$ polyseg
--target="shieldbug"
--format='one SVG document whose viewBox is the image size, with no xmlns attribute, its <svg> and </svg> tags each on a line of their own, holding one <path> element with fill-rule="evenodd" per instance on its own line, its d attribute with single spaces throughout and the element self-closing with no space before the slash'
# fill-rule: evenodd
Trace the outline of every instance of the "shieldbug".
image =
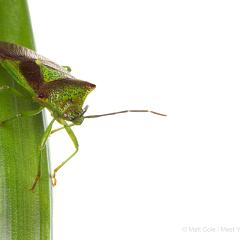
<svg viewBox="0 0 240 240">
<path fill-rule="evenodd" d="M 36 52 L 22 46 L 5 42 L 0 42 L 0 63 L 5 70 L 12 76 L 14 80 L 30 94 L 32 101 L 37 102 L 39 107 L 36 110 L 20 113 L 7 119 L 0 121 L 1 125 L 13 119 L 26 116 L 30 117 L 39 114 L 45 107 L 49 110 L 53 118 L 47 127 L 42 137 L 39 149 L 39 168 L 31 189 L 33 191 L 41 175 L 40 167 L 41 161 L 41 152 L 44 148 L 50 134 L 60 130 L 65 129 L 73 143 L 75 147 L 75 151 L 64 161 L 54 169 L 51 175 L 53 185 L 56 186 L 56 174 L 59 170 L 64 165 L 77 153 L 79 148 L 77 139 L 72 130 L 71 127 L 75 125 L 81 125 L 85 118 L 94 118 L 130 112 L 147 112 L 165 117 L 166 115 L 154 111 L 146 110 L 126 110 L 96 115 L 85 115 L 85 114 L 89 106 L 82 107 L 87 96 L 96 86 L 91 83 L 77 79 L 70 74 L 71 69 L 68 67 L 61 66 L 36 53 Z M 4 91 L 8 90 L 18 95 L 23 95 L 19 91 L 6 85 L 0 87 L 0 91 Z M 62 127 L 54 130 L 52 130 L 53 124 L 56 121 L 62 125 Z"/>
</svg>

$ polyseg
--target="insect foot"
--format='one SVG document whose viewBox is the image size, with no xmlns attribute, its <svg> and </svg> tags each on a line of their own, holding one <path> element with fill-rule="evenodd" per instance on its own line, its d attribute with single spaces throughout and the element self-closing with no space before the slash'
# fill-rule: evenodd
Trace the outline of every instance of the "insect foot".
<svg viewBox="0 0 240 240">
<path fill-rule="evenodd" d="M 55 187 L 57 183 L 55 172 L 53 172 L 52 176 L 51 174 L 52 186 Z"/>
<path fill-rule="evenodd" d="M 1 85 L 0 87 L 0 91 L 2 91 L 10 89 L 10 87 L 6 85 Z"/>
</svg>

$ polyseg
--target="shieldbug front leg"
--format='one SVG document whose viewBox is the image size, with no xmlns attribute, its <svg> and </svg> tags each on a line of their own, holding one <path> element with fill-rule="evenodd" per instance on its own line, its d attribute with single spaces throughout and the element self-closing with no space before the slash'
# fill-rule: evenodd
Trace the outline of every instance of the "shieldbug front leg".
<svg viewBox="0 0 240 240">
<path fill-rule="evenodd" d="M 53 119 L 48 126 L 45 131 L 42 137 L 38 152 L 38 171 L 35 179 L 30 190 L 33 191 L 34 191 L 35 188 L 41 176 L 41 156 L 42 152 L 44 149 L 49 136 L 50 136 L 53 124 L 55 120 L 56 119 Z"/>
<path fill-rule="evenodd" d="M 14 88 L 11 87 L 7 85 L 0 85 L 0 92 L 6 91 L 10 91 L 16 95 L 16 96 L 21 97 L 27 97 L 25 96 L 20 92 Z"/>
<path fill-rule="evenodd" d="M 0 85 L 0 91 L 5 91 L 10 89 L 11 88 L 7 85 Z"/>
<path fill-rule="evenodd" d="M 0 126 L 8 122 L 17 118 L 24 117 L 31 117 L 36 115 L 40 113 L 43 109 L 43 107 L 41 107 L 39 108 L 34 110 L 22 112 L 23 113 L 19 113 L 14 116 L 11 117 L 3 120 L 1 121 L 0 122 Z"/>
<path fill-rule="evenodd" d="M 78 141 L 74 133 L 71 128 L 71 127 L 67 126 L 69 125 L 64 125 L 64 128 L 68 134 L 74 145 L 75 149 L 75 151 L 64 161 L 58 166 L 55 168 L 51 177 L 52 177 L 52 183 L 54 187 L 56 184 L 56 174 L 69 160 L 75 156 L 79 149 L 79 146 Z"/>
<path fill-rule="evenodd" d="M 64 125 L 63 127 L 58 128 L 51 131 L 51 134 L 55 133 L 64 129 L 65 129 Z M 75 125 L 75 124 L 69 124 L 68 127 L 76 126 Z"/>
</svg>

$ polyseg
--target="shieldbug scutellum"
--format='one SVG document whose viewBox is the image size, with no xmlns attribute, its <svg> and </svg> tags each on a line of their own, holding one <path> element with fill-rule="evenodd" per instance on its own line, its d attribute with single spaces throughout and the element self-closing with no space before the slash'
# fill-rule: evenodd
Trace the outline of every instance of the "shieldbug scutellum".
<svg viewBox="0 0 240 240">
<path fill-rule="evenodd" d="M 89 118 L 95 118 L 112 115 L 130 112 L 147 112 L 162 116 L 167 116 L 165 115 L 154 111 L 146 110 L 127 110 L 103 114 L 97 115 L 85 115 L 88 108 L 87 104 L 83 109 L 84 101 L 89 93 L 96 87 L 94 84 L 74 78 L 70 73 L 70 68 L 68 67 L 60 66 L 44 57 L 29 49 L 15 44 L 4 42 L 0 42 L 0 63 L 5 70 L 10 74 L 19 85 L 29 92 L 34 102 L 38 103 L 39 107 L 36 110 L 20 113 L 15 116 L 0 121 L 1 125 L 13 119 L 20 117 L 30 117 L 39 114 L 45 107 L 49 110 L 53 118 L 45 130 L 40 143 L 39 152 L 39 168 L 32 186 L 30 190 L 34 190 L 35 187 L 41 176 L 40 168 L 41 160 L 41 152 L 44 148 L 50 134 L 60 130 L 65 129 L 73 143 L 75 147 L 75 151 L 64 161 L 57 167 L 53 171 L 51 175 L 53 185 L 56 186 L 56 172 L 72 158 L 78 151 L 78 141 L 71 128 L 73 125 L 81 125 L 84 119 Z M 0 87 L 0 91 L 9 90 L 16 94 L 21 95 L 19 91 L 6 85 Z M 63 127 L 53 130 L 52 131 L 53 124 L 57 120 Z"/>
</svg>

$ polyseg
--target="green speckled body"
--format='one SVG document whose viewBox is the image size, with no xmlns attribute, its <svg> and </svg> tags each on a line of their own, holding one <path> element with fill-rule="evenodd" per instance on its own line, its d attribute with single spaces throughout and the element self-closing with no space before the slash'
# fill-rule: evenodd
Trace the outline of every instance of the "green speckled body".
<svg viewBox="0 0 240 240">
<path fill-rule="evenodd" d="M 37 64 L 38 62 L 40 68 L 41 74 L 43 77 L 44 82 L 49 82 L 64 78 L 65 76 L 66 78 L 66 76 L 65 72 L 60 71 L 55 69 L 50 68 L 41 63 L 41 61 L 37 61 Z"/>
<path fill-rule="evenodd" d="M 45 103 L 48 108 L 53 114 L 56 119 L 63 118 L 69 121 L 74 121 L 79 116 L 83 113 L 82 107 L 87 95 L 91 92 L 94 87 L 93 85 L 87 82 L 70 79 L 60 79 L 47 83 L 49 84 L 44 84 L 40 87 L 38 97 L 38 101 L 43 101 L 43 106 Z"/>
<path fill-rule="evenodd" d="M 78 151 L 79 147 L 77 139 L 70 126 L 80 125 L 85 118 L 94 118 L 130 112 L 148 112 L 162 116 L 166 116 L 166 115 L 147 110 L 127 110 L 105 114 L 84 116 L 84 115 L 87 110 L 87 106 L 83 109 L 83 104 L 88 94 L 95 88 L 94 84 L 76 79 L 69 74 L 70 68 L 68 67 L 62 67 L 47 59 L 37 54 L 31 50 L 17 45 L 4 42 L 0 42 L 0 63 L 15 80 L 19 85 L 27 91 L 34 101 L 40 104 L 41 108 L 30 112 L 20 113 L 15 116 L 4 120 L 0 122 L 0 125 L 19 116 L 33 116 L 37 114 L 45 107 L 51 112 L 53 118 L 45 130 L 41 142 L 39 149 L 39 165 L 38 172 L 31 189 L 33 191 L 41 175 L 41 166 L 40 161 L 41 152 L 44 148 L 49 135 L 64 128 L 74 145 L 75 151 L 64 161 L 57 167 L 54 170 L 51 176 L 53 185 L 56 186 L 56 174 L 71 158 L 75 156 Z M 52 131 L 53 124 L 56 119 L 63 127 L 53 130 Z M 0 90 L 9 89 L 16 93 L 20 94 L 16 89 L 12 89 L 8 86 L 0 86 Z M 70 124 L 66 122 L 66 121 L 73 122 Z"/>
<path fill-rule="evenodd" d="M 42 106 L 47 108 L 51 112 L 55 119 L 59 121 L 64 120 L 71 121 L 79 125 L 82 121 L 82 116 L 83 112 L 82 107 L 87 96 L 95 87 L 95 85 L 88 82 L 75 79 L 66 69 L 43 57 L 31 50 L 14 44 L 4 42 L 0 42 L 0 64 L 13 76 L 17 83 L 23 87 L 30 94 L 34 101 L 38 102 Z"/>
</svg>

